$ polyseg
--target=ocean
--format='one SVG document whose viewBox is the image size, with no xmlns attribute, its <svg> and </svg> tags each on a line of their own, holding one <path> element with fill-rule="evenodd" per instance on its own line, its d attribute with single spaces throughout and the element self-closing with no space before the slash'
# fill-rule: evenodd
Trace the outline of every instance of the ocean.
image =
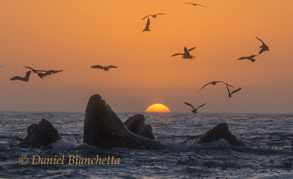
<svg viewBox="0 0 293 179">
<path fill-rule="evenodd" d="M 143 113 L 146 118 L 146 123 L 151 125 L 156 139 L 173 150 L 171 151 L 141 150 L 134 150 L 119 148 L 104 149 L 83 144 L 83 127 L 84 113 L 52 112 L 0 112 L 0 178 L 7 178 L 293 178 L 293 114 L 225 114 L 203 113 L 198 114 L 186 113 Z M 61 139 L 50 148 L 25 149 L 17 147 L 18 142 L 15 137 L 24 138 L 27 134 L 27 128 L 30 124 L 39 122 L 43 118 L 49 120 L 59 132 Z M 188 137 L 201 135 L 222 121 L 228 123 L 231 131 L 245 143 L 245 147 L 233 147 L 224 140 L 203 144 L 197 144 L 195 139 L 182 144 Z M 110 162 L 90 164 L 76 163 L 69 165 L 68 161 L 72 156 L 76 159 L 87 158 L 97 158 L 97 156 L 106 161 L 110 157 Z M 41 164 L 38 157 L 43 158 L 65 158 L 65 164 Z M 117 113 L 123 122 L 135 113 Z M 27 164 L 20 164 L 19 158 L 24 155 L 29 159 Z M 112 163 L 112 157 L 119 159 L 119 163 Z"/>
</svg>

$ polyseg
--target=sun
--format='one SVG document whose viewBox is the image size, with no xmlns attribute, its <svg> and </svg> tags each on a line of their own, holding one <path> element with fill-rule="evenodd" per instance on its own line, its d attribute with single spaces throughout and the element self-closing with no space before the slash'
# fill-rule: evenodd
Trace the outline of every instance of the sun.
<svg viewBox="0 0 293 179">
<path fill-rule="evenodd" d="M 154 112 L 167 113 L 171 112 L 170 109 L 166 106 L 162 104 L 157 103 L 157 104 L 150 105 L 145 111 L 146 112 Z"/>
</svg>

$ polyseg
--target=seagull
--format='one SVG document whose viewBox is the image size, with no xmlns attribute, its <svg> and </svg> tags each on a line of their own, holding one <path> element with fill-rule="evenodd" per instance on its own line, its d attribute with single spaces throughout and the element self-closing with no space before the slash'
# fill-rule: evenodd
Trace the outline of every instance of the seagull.
<svg viewBox="0 0 293 179">
<path fill-rule="evenodd" d="M 237 60 L 250 60 L 251 62 L 255 62 L 254 56 L 255 57 L 259 55 L 252 55 L 250 56 L 245 57 L 241 57 Z"/>
<path fill-rule="evenodd" d="M 194 6 L 200 6 L 205 8 L 207 7 L 200 4 L 193 3 L 187 2 L 189 3 L 183 3 L 186 4 L 190 4 Z"/>
<path fill-rule="evenodd" d="M 119 68 L 117 66 L 113 66 L 111 65 L 107 66 L 95 65 L 93 66 L 91 66 L 91 68 L 95 68 L 105 70 L 103 71 L 107 71 L 112 68 Z"/>
<path fill-rule="evenodd" d="M 25 66 L 24 67 L 29 69 L 33 71 L 32 72 L 37 74 L 41 79 L 46 76 L 58 73 L 64 71 L 62 70 L 37 70 L 31 67 Z"/>
<path fill-rule="evenodd" d="M 176 56 L 180 55 L 184 56 L 181 58 L 188 59 L 194 59 L 192 58 L 196 56 L 192 56 L 189 52 L 195 49 L 197 47 L 195 47 L 188 49 L 185 47 L 184 48 L 184 53 L 177 53 L 172 55 L 172 56 Z"/>
<path fill-rule="evenodd" d="M 234 88 L 234 87 L 227 83 L 222 81 L 213 81 L 211 82 L 210 82 L 206 84 L 203 86 L 202 87 L 199 91 L 200 91 L 206 87 L 206 86 L 211 85 L 209 84 L 216 85 L 218 83 L 223 83 L 233 88 Z"/>
<path fill-rule="evenodd" d="M 151 14 L 144 17 L 141 19 L 143 20 L 149 17 L 151 17 L 155 18 L 159 15 L 168 15 L 164 13 L 158 13 L 156 14 Z"/>
<path fill-rule="evenodd" d="M 146 25 L 143 31 L 143 32 L 148 31 L 152 31 L 149 29 L 150 23 L 150 19 L 148 17 Z"/>
<path fill-rule="evenodd" d="M 269 51 L 269 48 L 260 38 L 256 37 L 258 40 L 262 42 L 262 45 L 258 48 L 260 48 L 259 54 L 260 54 L 266 51 Z"/>
<path fill-rule="evenodd" d="M 58 73 L 64 71 L 62 70 L 37 70 L 31 67 L 25 66 L 24 67 L 29 69 L 33 71 L 32 72 L 37 74 L 41 79 L 46 76 Z"/>
<path fill-rule="evenodd" d="M 31 71 L 30 71 L 26 72 L 26 73 L 25 77 L 16 76 L 11 78 L 10 80 L 14 80 L 12 81 L 17 80 L 18 80 L 26 82 L 29 81 L 29 76 L 30 78 Z"/>
<path fill-rule="evenodd" d="M 208 103 L 205 103 L 201 105 L 196 108 L 192 107 L 194 106 L 190 104 L 191 103 L 185 102 L 184 103 L 192 108 L 191 112 L 196 113 L 197 113 L 197 110 L 202 107 L 206 105 Z"/>
<path fill-rule="evenodd" d="M 228 98 L 230 99 L 234 93 L 238 92 L 243 88 L 239 88 L 231 92 L 230 91 L 229 87 L 227 84 L 226 86 L 228 93 Z"/>
</svg>

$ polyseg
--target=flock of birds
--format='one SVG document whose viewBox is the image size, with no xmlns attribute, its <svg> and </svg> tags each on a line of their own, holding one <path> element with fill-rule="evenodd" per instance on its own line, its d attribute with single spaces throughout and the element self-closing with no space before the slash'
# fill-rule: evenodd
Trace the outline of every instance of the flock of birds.
<svg viewBox="0 0 293 179">
<path fill-rule="evenodd" d="M 204 85 L 200 90 L 200 91 L 209 85 L 215 85 L 219 83 L 221 83 L 225 85 L 227 90 L 228 95 L 228 99 L 231 99 L 233 94 L 234 94 L 240 91 L 243 88 L 238 88 L 234 90 L 231 91 L 231 88 L 235 88 L 234 87 L 227 83 L 222 81 L 213 81 Z M 254 55 L 246 56 L 238 58 L 238 60 L 249 60 L 252 62 L 256 62 L 255 57 L 261 54 L 266 51 L 269 51 L 269 49 L 268 45 L 265 44 L 264 41 L 257 37 L 256 38 L 263 44 L 259 47 L 260 49 L 258 55 Z M 171 57 L 178 56 L 182 56 L 183 59 L 194 59 L 196 56 L 191 55 L 190 51 L 191 52 L 197 47 L 193 47 L 189 49 L 186 47 L 184 47 L 184 51 L 181 53 L 176 53 L 170 56 L 173 56 Z M 151 14 L 146 16 L 141 19 L 144 20 L 147 18 L 147 20 L 145 28 L 144 27 L 143 32 L 150 31 L 150 18 L 157 18 L 157 16 L 162 15 L 168 15 L 165 13 L 158 13 L 154 14 Z M 196 108 L 191 104 L 187 102 L 185 102 L 183 103 L 192 108 L 191 112 L 196 113 L 197 113 L 199 108 L 204 107 L 207 103 L 202 104 L 200 105 Z M 187 2 L 183 4 L 189 4 L 195 6 L 203 7 L 205 8 L 207 7 L 200 4 L 188 2 Z"/>
<path fill-rule="evenodd" d="M 30 79 L 31 72 L 35 73 L 40 79 L 42 79 L 47 76 L 50 76 L 57 73 L 63 72 L 63 70 L 37 70 L 31 67 L 25 66 L 23 67 L 30 70 L 26 72 L 26 73 L 24 77 L 19 76 L 15 76 L 10 79 L 11 80 L 18 80 L 26 82 Z M 243 88 L 238 88 L 234 90 L 231 91 L 231 88 L 235 88 L 233 86 L 223 81 L 214 81 L 204 84 L 199 91 L 203 90 L 206 86 L 211 85 L 215 86 L 217 84 L 224 84 L 226 87 L 228 95 L 228 99 L 231 99 L 233 94 L 234 94 L 238 92 Z M 256 38 L 263 44 L 259 47 L 261 49 L 259 50 L 258 55 L 254 55 L 246 56 L 238 58 L 238 60 L 249 60 L 252 62 L 256 62 L 255 57 L 261 54 L 266 51 L 269 51 L 269 47 L 264 42 L 264 41 L 257 37 Z M 184 47 L 184 51 L 181 53 L 176 53 L 170 56 L 173 56 L 171 57 L 178 56 L 182 56 L 183 59 L 194 59 L 196 56 L 191 55 L 190 51 L 192 51 L 197 47 L 193 47 L 189 49 L 186 47 Z M 158 16 L 167 15 L 166 13 L 158 13 L 154 14 L 150 14 L 146 16 L 145 16 L 141 19 L 143 20 L 147 19 L 146 25 L 144 29 L 143 28 L 143 32 L 150 31 L 150 19 L 153 18 L 157 18 Z M 106 71 L 113 68 L 119 68 L 116 66 L 110 65 L 108 66 L 94 65 L 90 68 L 96 69 L 100 69 Z M 183 103 L 192 108 L 191 112 L 196 113 L 197 113 L 199 108 L 204 107 L 207 103 L 202 104 L 195 108 L 193 105 L 187 102 Z M 187 2 L 183 4 L 189 4 L 195 6 L 203 7 L 205 8 L 207 7 L 196 3 Z"/>
<path fill-rule="evenodd" d="M 47 76 L 51 76 L 53 74 L 59 73 L 64 71 L 62 70 L 38 70 L 28 66 L 24 66 L 24 68 L 29 69 L 29 71 L 27 71 L 24 77 L 20 76 L 15 76 L 9 79 L 13 81 L 17 80 L 25 82 L 28 82 L 30 78 L 31 72 L 35 73 L 40 79 L 42 79 Z M 96 69 L 101 69 L 105 71 L 107 71 L 112 68 L 119 68 L 116 66 L 111 65 L 107 66 L 95 65 L 90 67 Z M 0 66 L 0 67 L 4 67 L 2 66 Z"/>
</svg>

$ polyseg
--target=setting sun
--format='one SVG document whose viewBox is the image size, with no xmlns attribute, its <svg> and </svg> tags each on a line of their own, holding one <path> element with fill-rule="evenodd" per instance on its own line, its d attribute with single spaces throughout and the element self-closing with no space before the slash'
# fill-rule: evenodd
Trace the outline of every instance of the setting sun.
<svg viewBox="0 0 293 179">
<path fill-rule="evenodd" d="M 162 104 L 152 104 L 154 105 L 150 105 L 145 111 L 146 112 L 167 112 L 165 113 L 171 112 L 169 108 L 166 106 Z"/>
</svg>

